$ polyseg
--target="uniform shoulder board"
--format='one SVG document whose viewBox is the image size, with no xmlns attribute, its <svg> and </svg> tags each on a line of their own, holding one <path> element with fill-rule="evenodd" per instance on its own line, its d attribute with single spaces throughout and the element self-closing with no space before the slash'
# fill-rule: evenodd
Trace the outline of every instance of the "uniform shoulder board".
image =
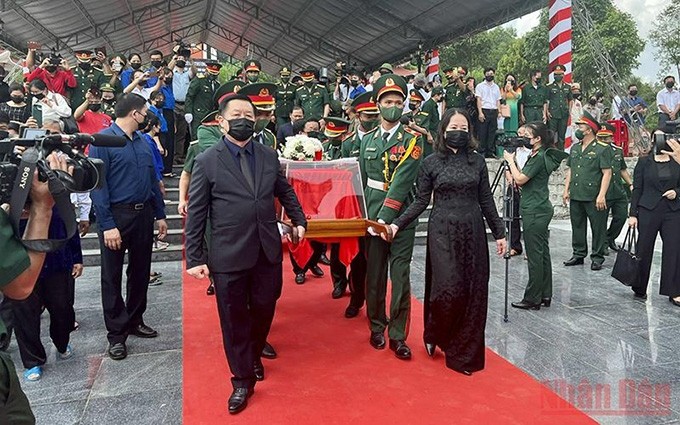
<svg viewBox="0 0 680 425">
<path fill-rule="evenodd" d="M 326 89 L 326 88 L 325 86 L 321 84 L 317 84 L 318 89 L 319 88 Z"/>
<path fill-rule="evenodd" d="M 304 87 L 305 86 L 301 86 L 297 88 L 296 91 L 299 91 L 303 89 Z"/>
<path fill-rule="evenodd" d="M 421 135 L 422 134 L 410 128 L 404 127 L 404 131 L 416 137 L 420 137 Z"/>
<path fill-rule="evenodd" d="M 372 129 L 365 133 L 366 134 L 370 134 L 376 132 L 380 127 L 381 126 L 376 126 L 376 127 Z"/>
<path fill-rule="evenodd" d="M 611 144 L 612 148 L 614 149 L 623 150 L 623 148 L 615 144 Z"/>
<path fill-rule="evenodd" d="M 194 145 L 198 144 L 198 140 L 195 140 L 190 142 L 190 146 L 193 145 Z"/>
<path fill-rule="evenodd" d="M 430 114 L 427 112 L 421 111 L 420 114 L 428 116 Z"/>
<path fill-rule="evenodd" d="M 264 132 L 265 132 L 273 136 L 275 136 L 273 132 L 267 128 L 264 128 Z"/>
<path fill-rule="evenodd" d="M 605 146 L 605 147 L 610 145 L 610 144 L 605 142 L 597 141 L 596 143 L 601 146 Z"/>
</svg>

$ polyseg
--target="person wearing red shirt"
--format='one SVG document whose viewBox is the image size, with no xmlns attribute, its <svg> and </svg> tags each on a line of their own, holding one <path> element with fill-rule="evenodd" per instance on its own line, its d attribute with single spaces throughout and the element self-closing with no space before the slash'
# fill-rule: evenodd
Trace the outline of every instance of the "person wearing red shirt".
<svg viewBox="0 0 680 425">
<path fill-rule="evenodd" d="M 89 90 L 86 94 L 86 98 L 84 102 L 78 106 L 74 113 L 74 117 L 78 124 L 79 131 L 83 133 L 92 134 L 97 133 L 106 128 L 110 127 L 112 121 L 110 117 L 101 111 L 102 102 L 101 95 L 98 91 Z"/>
<path fill-rule="evenodd" d="M 75 77 L 68 63 L 65 59 L 62 59 L 59 65 L 57 65 L 52 62 L 52 58 L 46 58 L 39 67 L 29 74 L 27 75 L 26 79 L 29 83 L 36 79 L 39 79 L 45 82 L 49 91 L 59 94 L 67 98 L 67 89 L 73 89 L 77 85 Z"/>
</svg>

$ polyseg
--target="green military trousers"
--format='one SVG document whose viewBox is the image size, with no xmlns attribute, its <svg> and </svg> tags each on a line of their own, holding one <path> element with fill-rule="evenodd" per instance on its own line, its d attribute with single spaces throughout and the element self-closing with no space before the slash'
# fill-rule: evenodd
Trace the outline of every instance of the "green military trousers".
<svg viewBox="0 0 680 425">
<path fill-rule="evenodd" d="M 567 131 L 568 116 L 563 118 L 551 118 L 549 121 L 549 128 L 556 133 L 558 137 L 556 149 L 557 147 L 560 151 L 564 149 L 565 139 L 566 129 Z"/>
<path fill-rule="evenodd" d="M 0 424 L 25 425 L 35 425 L 35 419 L 26 396 L 22 390 L 20 384 L 14 365 L 9 356 L 5 353 L 0 353 Z"/>
<path fill-rule="evenodd" d="M 590 222 L 592 237 L 592 248 L 591 259 L 594 263 L 601 264 L 604 262 L 604 254 L 606 245 L 607 219 L 608 215 L 606 210 L 598 211 L 596 207 L 595 201 L 578 201 L 570 200 L 570 216 L 572 228 L 572 241 L 573 257 L 580 258 L 585 258 L 588 252 L 587 237 L 587 221 Z"/>
<path fill-rule="evenodd" d="M 524 240 L 528 265 L 528 270 L 529 280 L 524 295 L 523 300 L 533 304 L 539 304 L 543 298 L 552 298 L 552 271 L 550 251 L 549 247 L 548 228 L 550 222 L 553 216 L 553 211 L 548 212 L 532 213 L 531 212 L 522 214 Z"/>
<path fill-rule="evenodd" d="M 524 116 L 526 120 L 526 123 L 537 122 L 543 122 L 543 107 L 528 107 L 524 106 Z"/>
<path fill-rule="evenodd" d="M 415 235 L 415 227 L 400 230 L 391 244 L 386 242 L 379 237 L 366 237 L 367 268 L 366 283 L 366 298 L 367 312 L 371 332 L 383 332 L 389 323 L 388 335 L 391 340 L 406 340 L 408 333 L 408 326 L 410 315 L 410 266 L 413 251 Z M 391 282 L 391 300 L 389 321 L 386 315 L 386 303 L 388 264 Z"/>
<path fill-rule="evenodd" d="M 628 200 L 624 198 L 623 199 L 607 201 L 608 215 L 611 211 L 612 219 L 607 230 L 607 244 L 612 247 L 615 243 L 615 240 L 619 235 L 625 225 L 628 218 Z"/>
</svg>

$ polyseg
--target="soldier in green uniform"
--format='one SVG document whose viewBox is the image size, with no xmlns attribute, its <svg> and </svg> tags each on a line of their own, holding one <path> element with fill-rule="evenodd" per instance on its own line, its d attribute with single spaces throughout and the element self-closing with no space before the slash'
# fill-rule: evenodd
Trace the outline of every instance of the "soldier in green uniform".
<svg viewBox="0 0 680 425">
<path fill-rule="evenodd" d="M 374 92 L 382 119 L 380 127 L 365 136 L 362 141 L 359 160 L 364 183 L 368 219 L 389 224 L 414 200 L 414 186 L 423 152 L 423 143 L 421 135 L 400 123 L 407 92 L 407 82 L 400 76 L 393 74 L 384 74 L 374 84 Z M 385 349 L 384 329 L 388 327 L 389 345 L 399 359 L 411 359 L 411 350 L 405 343 L 410 312 L 410 266 L 415 235 L 415 222 L 399 232 L 390 244 L 377 237 L 369 237 L 366 244 L 368 266 L 366 300 L 371 333 L 370 342 L 375 349 Z M 388 266 L 392 285 L 389 326 L 386 311 L 386 297 Z"/>
<path fill-rule="evenodd" d="M 254 83 L 245 85 L 239 92 L 248 96 L 255 107 L 255 123 L 253 140 L 277 150 L 278 149 L 276 137 L 270 130 L 266 128 L 272 119 L 275 107 L 274 95 L 276 90 L 276 85 L 272 83 Z"/>
<path fill-rule="evenodd" d="M 217 79 L 222 66 L 219 62 L 213 61 L 206 61 L 206 73 L 204 77 L 199 77 L 195 78 L 190 82 L 185 101 L 185 119 L 191 128 L 191 134 L 192 138 L 196 138 L 197 129 L 205 116 L 216 109 L 216 105 L 214 99 L 214 94 L 220 85 Z"/>
<path fill-rule="evenodd" d="M 534 70 L 530 76 L 531 80 L 529 84 L 525 85 L 522 91 L 522 96 L 520 102 L 520 123 L 540 122 L 547 123 L 548 90 L 545 86 L 541 85 L 542 73 L 538 70 Z"/>
<path fill-rule="evenodd" d="M 261 65 L 259 61 L 255 60 L 248 60 L 244 66 L 244 70 L 248 84 L 253 84 L 258 82 L 261 70 Z"/>
<path fill-rule="evenodd" d="M 524 238 L 528 262 L 528 272 L 529 278 L 523 298 L 520 302 L 512 302 L 514 308 L 539 310 L 541 305 L 550 306 L 552 295 L 552 270 L 549 243 L 549 232 L 548 227 L 555 211 L 549 197 L 548 183 L 550 175 L 557 169 L 568 154 L 561 150 L 554 149 L 552 135 L 545 123 L 534 121 L 518 129 L 518 136 L 529 139 L 531 144 L 531 155 L 520 172 L 515 160 L 515 153 L 504 152 L 504 158 L 508 162 L 513 179 L 522 189 L 522 199 L 520 209 L 524 230 Z"/>
<path fill-rule="evenodd" d="M 70 99 L 70 103 L 74 108 L 80 105 L 84 102 L 87 93 L 92 87 L 99 88 L 108 81 L 103 72 L 93 68 L 92 65 L 93 53 L 89 50 L 79 50 L 74 53 L 79 65 L 73 71 L 76 81 L 76 86 L 72 91 Z"/>
<path fill-rule="evenodd" d="M 626 222 L 628 215 L 628 192 L 624 183 L 632 190 L 632 178 L 627 169 L 627 165 L 624 158 L 623 149 L 613 142 L 614 126 L 608 123 L 602 123 L 597 135 L 598 142 L 607 144 L 611 147 L 613 160 L 612 165 L 612 179 L 606 197 L 608 212 L 613 216 L 607 231 L 607 243 L 608 247 L 615 251 L 619 249 L 615 242 Z"/>
<path fill-rule="evenodd" d="M 570 111 L 571 99 L 571 86 L 563 82 L 563 79 L 566 68 L 562 65 L 556 65 L 554 69 L 554 82 L 547 85 L 548 97 L 548 109 L 547 116 L 550 129 L 557 133 L 558 141 L 557 147 L 564 150 L 564 142 Z"/>
<path fill-rule="evenodd" d="M 280 71 L 280 81 L 277 85 L 276 90 L 276 107 L 275 111 L 276 119 L 276 127 L 277 131 L 283 125 L 289 122 L 291 113 L 295 102 L 295 93 L 297 86 L 290 82 L 290 77 L 291 73 L 288 67 L 283 67 Z"/>
<path fill-rule="evenodd" d="M 112 120 L 116 120 L 115 111 L 116 98 L 115 95 L 115 88 L 108 83 L 104 83 L 100 88 L 102 99 L 102 106 L 101 108 L 102 112 L 109 116 Z"/>
<path fill-rule="evenodd" d="M 433 138 L 429 130 L 431 126 L 431 118 L 429 113 L 422 110 L 422 105 L 424 100 L 419 90 L 413 88 L 409 93 L 408 101 L 411 109 L 408 113 L 404 114 L 405 119 L 408 119 L 408 127 L 422 135 L 424 142 L 424 154 L 425 156 L 432 152 L 432 148 Z"/>
<path fill-rule="evenodd" d="M 596 134 L 600 127 L 599 123 L 585 110 L 583 116 L 577 123 L 578 127 L 574 135 L 582 142 L 572 145 L 567 163 L 568 168 L 563 197 L 565 204 L 569 201 L 572 230 L 572 244 L 573 252 L 572 257 L 563 265 L 571 266 L 583 264 L 588 251 L 586 222 L 590 222 L 592 237 L 591 270 L 601 270 L 607 241 L 606 237 L 607 227 L 607 209 L 606 196 L 612 176 L 612 148 L 607 144 L 596 141 Z"/>
<path fill-rule="evenodd" d="M 428 135 L 425 146 L 424 155 L 426 157 L 433 152 L 433 148 L 434 138 L 437 134 L 440 123 L 440 106 L 439 106 L 444 99 L 444 89 L 440 86 L 432 88 L 430 100 L 429 99 L 423 103 L 421 108 L 422 112 L 427 113 L 429 118 Z"/>
<path fill-rule="evenodd" d="M 301 76 L 304 84 L 296 90 L 294 102 L 296 106 L 301 106 L 304 110 L 306 119 L 310 118 L 319 121 L 322 117 L 330 115 L 330 100 L 328 91 L 325 86 L 316 83 L 316 69 L 311 66 L 300 71 Z"/>
<path fill-rule="evenodd" d="M 467 98 L 470 94 L 469 90 L 466 83 L 465 77 L 468 71 L 463 67 L 455 68 L 450 67 L 443 70 L 447 79 L 447 83 L 445 87 L 445 105 L 446 109 L 456 108 L 461 109 L 465 109 L 467 104 Z"/>
</svg>

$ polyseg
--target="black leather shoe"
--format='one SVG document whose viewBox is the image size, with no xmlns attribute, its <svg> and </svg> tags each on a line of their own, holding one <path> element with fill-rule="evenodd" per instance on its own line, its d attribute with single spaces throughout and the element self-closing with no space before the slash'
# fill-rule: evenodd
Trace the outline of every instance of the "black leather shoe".
<svg viewBox="0 0 680 425">
<path fill-rule="evenodd" d="M 464 375 L 468 376 L 472 376 L 472 372 L 467 370 L 461 370 L 455 369 L 453 370 Z"/>
<path fill-rule="evenodd" d="M 583 258 L 573 257 L 563 263 L 565 267 L 566 266 L 584 265 L 584 260 Z"/>
<path fill-rule="evenodd" d="M 265 341 L 265 345 L 262 351 L 261 356 L 261 357 L 269 359 L 273 359 L 277 358 L 277 354 L 275 350 L 272 345 Z"/>
<path fill-rule="evenodd" d="M 211 282 L 209 286 L 206 290 L 206 295 L 210 296 L 215 294 L 215 291 L 214 284 Z"/>
<path fill-rule="evenodd" d="M 305 283 L 306 278 L 304 273 L 300 272 L 302 273 L 297 273 L 295 279 L 295 283 L 300 285 Z"/>
<path fill-rule="evenodd" d="M 669 302 L 670 302 L 674 305 L 680 307 L 680 301 L 676 301 L 674 298 L 669 296 Z"/>
<path fill-rule="evenodd" d="M 647 295 L 646 293 L 636 292 L 634 290 L 634 297 L 643 300 L 647 300 Z"/>
<path fill-rule="evenodd" d="M 370 341 L 371 346 L 376 349 L 381 350 L 385 348 L 385 343 L 386 345 L 384 334 L 381 332 L 371 332 Z"/>
<path fill-rule="evenodd" d="M 116 343 L 109 346 L 108 353 L 109 357 L 114 360 L 121 360 L 127 358 L 127 349 L 125 343 Z"/>
<path fill-rule="evenodd" d="M 591 270 L 596 271 L 598 271 L 602 269 L 603 267 L 601 263 L 598 263 L 594 262 L 592 263 L 591 264 Z"/>
<path fill-rule="evenodd" d="M 542 305 L 546 307 L 550 307 L 551 305 L 551 298 L 542 298 L 541 303 Z"/>
<path fill-rule="evenodd" d="M 339 281 L 341 282 L 337 282 L 334 286 L 334 289 L 332 293 L 332 298 L 334 299 L 338 299 L 343 297 L 345 293 L 347 285 L 347 281 Z"/>
<path fill-rule="evenodd" d="M 255 361 L 254 370 L 255 377 L 257 381 L 263 381 L 265 377 L 264 368 L 263 363 L 259 360 Z"/>
<path fill-rule="evenodd" d="M 353 318 L 357 316 L 358 316 L 360 309 L 359 307 L 354 307 L 356 306 L 349 305 L 346 309 L 344 314 L 346 318 Z"/>
<path fill-rule="evenodd" d="M 129 334 L 134 335 L 141 338 L 154 338 L 158 336 L 158 332 L 143 323 L 129 330 Z"/>
<path fill-rule="evenodd" d="M 331 263 L 330 259 L 329 259 L 325 253 L 324 254 L 323 253 L 319 259 L 319 262 L 324 265 L 329 266 Z"/>
<path fill-rule="evenodd" d="M 312 267 L 311 268 L 310 270 L 313 275 L 317 277 L 323 277 L 324 275 L 324 273 L 322 269 L 317 265 L 316 265 Z"/>
<path fill-rule="evenodd" d="M 515 302 L 511 303 L 512 307 L 520 309 L 531 310 L 540 310 L 541 303 L 536 304 L 530 303 L 524 300 L 523 300 L 519 302 Z"/>
<path fill-rule="evenodd" d="M 619 247 L 614 241 L 612 241 L 608 243 L 608 247 L 615 252 L 618 252 L 620 248 Z"/>
<path fill-rule="evenodd" d="M 396 357 L 402 360 L 411 360 L 411 350 L 403 340 L 394 340 L 390 339 L 389 345 L 391 350 L 395 352 Z"/>
<path fill-rule="evenodd" d="M 242 388 L 235 388 L 232 393 L 228 401 L 228 410 L 230 414 L 235 414 L 240 412 L 244 410 L 247 406 L 247 400 L 251 397 L 254 392 L 254 389 Z"/>
<path fill-rule="evenodd" d="M 433 357 L 434 357 L 435 352 L 436 348 L 435 344 L 427 343 L 425 343 L 425 348 L 428 355 L 428 356 Z"/>
</svg>

